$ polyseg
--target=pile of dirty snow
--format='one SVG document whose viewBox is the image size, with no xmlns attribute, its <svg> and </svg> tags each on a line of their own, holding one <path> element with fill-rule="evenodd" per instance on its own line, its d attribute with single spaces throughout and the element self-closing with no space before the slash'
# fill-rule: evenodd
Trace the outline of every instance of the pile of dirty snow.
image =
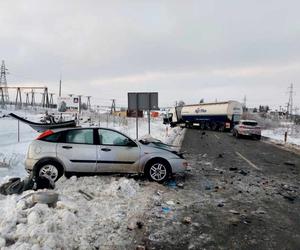
<svg viewBox="0 0 300 250">
<path fill-rule="evenodd" d="M 158 184 L 140 186 L 138 182 L 132 179 L 106 176 L 98 176 L 96 177 L 87 177 L 66 179 L 64 178 L 58 181 L 55 191 L 59 194 L 59 200 L 54 208 L 49 207 L 44 204 L 40 204 L 32 205 L 32 196 L 22 199 L 22 197 L 32 191 L 25 192 L 22 196 L 18 195 L 14 195 L 5 197 L 0 195 L 0 248 L 4 250 L 7 249 L 77 249 L 94 249 L 108 247 L 128 246 L 132 244 L 132 238 L 133 232 L 127 228 L 131 220 L 143 220 L 147 207 L 153 204 L 152 197 L 156 189 Z"/>
</svg>

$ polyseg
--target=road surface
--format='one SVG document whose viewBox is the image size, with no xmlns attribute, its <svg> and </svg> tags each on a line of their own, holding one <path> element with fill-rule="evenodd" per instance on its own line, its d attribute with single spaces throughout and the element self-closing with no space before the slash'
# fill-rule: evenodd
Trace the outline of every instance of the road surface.
<svg viewBox="0 0 300 250">
<path fill-rule="evenodd" d="M 300 249 L 300 206 L 299 195 L 300 179 L 299 175 L 300 161 L 300 155 L 287 151 L 277 146 L 260 141 L 245 139 L 235 139 L 232 134 L 192 129 L 188 129 L 183 142 L 182 150 L 186 152 L 186 157 L 191 163 L 192 171 L 183 179 L 177 179 L 177 183 L 184 182 L 184 188 L 170 188 L 160 196 L 164 203 L 169 209 L 165 215 L 160 216 L 156 213 L 149 214 L 149 223 L 146 228 L 144 242 L 149 249 Z M 191 223 L 186 222 L 186 217 L 190 217 Z"/>
</svg>

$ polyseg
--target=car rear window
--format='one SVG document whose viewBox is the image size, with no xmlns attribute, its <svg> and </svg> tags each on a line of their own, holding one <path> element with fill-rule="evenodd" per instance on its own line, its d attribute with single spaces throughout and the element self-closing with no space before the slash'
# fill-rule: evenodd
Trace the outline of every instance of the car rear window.
<svg viewBox="0 0 300 250">
<path fill-rule="evenodd" d="M 243 125 L 250 126 L 257 126 L 258 123 L 256 122 L 243 122 Z"/>
<path fill-rule="evenodd" d="M 53 134 L 52 134 L 48 136 L 41 139 L 42 141 L 53 142 L 59 142 L 61 134 L 62 133 L 55 133 Z"/>
<path fill-rule="evenodd" d="M 67 143 L 85 144 L 93 144 L 93 130 L 91 129 L 76 129 L 78 130 L 73 130 L 67 131 L 65 141 Z"/>
</svg>

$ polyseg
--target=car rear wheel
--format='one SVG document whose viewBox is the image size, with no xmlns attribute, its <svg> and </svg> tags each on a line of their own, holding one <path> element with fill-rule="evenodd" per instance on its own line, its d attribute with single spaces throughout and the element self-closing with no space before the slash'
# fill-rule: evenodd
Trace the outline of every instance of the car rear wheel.
<svg viewBox="0 0 300 250">
<path fill-rule="evenodd" d="M 38 176 L 42 176 L 46 178 L 55 182 L 63 175 L 63 172 L 61 167 L 58 163 L 50 161 L 46 162 L 45 162 L 40 165 L 37 170 L 37 174 Z"/>
<path fill-rule="evenodd" d="M 169 177 L 171 173 L 169 165 L 165 162 L 161 160 L 155 160 L 157 161 L 152 161 L 147 167 L 145 173 L 149 180 L 151 181 L 155 181 L 161 183 L 167 180 Z"/>
<path fill-rule="evenodd" d="M 233 130 L 232 134 L 235 138 L 236 134 L 236 132 L 237 131 Z"/>
</svg>

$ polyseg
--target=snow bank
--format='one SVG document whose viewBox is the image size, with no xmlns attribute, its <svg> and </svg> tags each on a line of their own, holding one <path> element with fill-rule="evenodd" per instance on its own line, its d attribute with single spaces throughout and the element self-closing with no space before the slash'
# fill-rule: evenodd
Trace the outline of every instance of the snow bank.
<svg viewBox="0 0 300 250">
<path fill-rule="evenodd" d="M 284 142 L 284 136 L 285 132 L 288 132 L 287 141 L 287 143 L 297 145 L 299 146 L 300 144 L 300 127 L 299 125 L 295 125 L 288 123 L 284 124 L 281 124 L 286 126 L 282 127 L 281 127 L 274 129 L 263 130 L 262 133 L 263 136 L 279 142 Z"/>
<path fill-rule="evenodd" d="M 1 249 L 70 249 L 92 249 L 119 245 L 125 246 L 131 244 L 132 232 L 126 228 L 132 218 L 138 218 L 142 220 L 149 202 L 154 202 L 151 200 L 156 188 L 156 184 L 140 187 L 139 183 L 132 179 L 106 176 L 99 176 L 93 177 L 72 178 L 68 180 L 64 178 L 58 181 L 55 191 L 59 193 L 59 200 L 55 208 L 51 208 L 44 204 L 38 204 L 32 206 L 31 196 L 26 199 L 20 199 L 21 196 L 14 195 L 6 197 L 0 197 L 0 243 Z M 78 190 L 82 190 L 94 198 L 88 201 Z"/>
</svg>

